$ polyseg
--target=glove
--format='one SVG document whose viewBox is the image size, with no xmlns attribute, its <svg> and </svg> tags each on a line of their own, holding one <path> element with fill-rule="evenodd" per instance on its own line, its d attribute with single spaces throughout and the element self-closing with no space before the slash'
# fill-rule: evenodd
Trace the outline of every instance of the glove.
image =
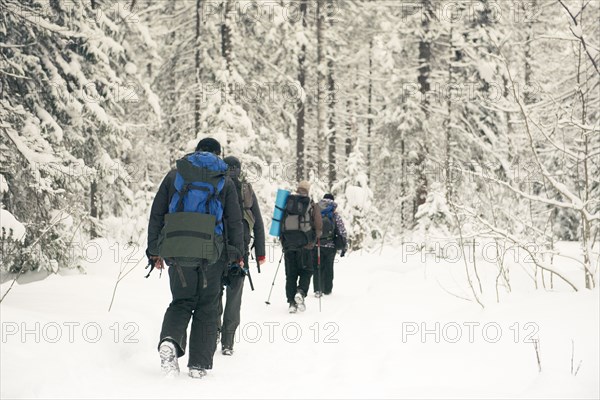
<svg viewBox="0 0 600 400">
<path fill-rule="evenodd" d="M 151 273 L 152 272 L 154 268 L 160 270 L 160 275 L 162 275 L 162 271 L 164 268 L 164 261 L 161 257 L 152 255 L 148 255 L 148 265 L 144 268 L 146 269 L 150 267 L 150 269 L 148 273 L 145 277 L 145 278 L 149 278 Z"/>
<path fill-rule="evenodd" d="M 346 253 L 346 249 L 343 249 L 341 252 L 340 257 L 344 257 Z"/>
<path fill-rule="evenodd" d="M 259 265 L 263 265 L 266 261 L 266 256 L 259 256 L 258 258 L 257 256 L 257 260 L 259 264 Z"/>
<path fill-rule="evenodd" d="M 229 265 L 228 275 L 235 276 L 240 275 L 245 276 L 248 270 L 248 268 L 244 266 L 243 258 L 234 262 Z"/>
<path fill-rule="evenodd" d="M 149 264 L 151 264 L 155 267 L 154 268 L 161 270 L 164 269 L 164 260 L 159 256 L 153 256 L 153 255 L 149 257 Z"/>
</svg>

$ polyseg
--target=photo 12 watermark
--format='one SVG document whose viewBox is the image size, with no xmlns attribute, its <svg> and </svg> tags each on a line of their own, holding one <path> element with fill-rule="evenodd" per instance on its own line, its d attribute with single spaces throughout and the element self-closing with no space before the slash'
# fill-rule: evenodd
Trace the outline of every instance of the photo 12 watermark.
<svg viewBox="0 0 600 400">
<path fill-rule="evenodd" d="M 6 344 L 13 342 L 28 343 L 86 343 L 93 344 L 101 342 L 110 342 L 117 343 L 134 344 L 139 342 L 138 334 L 140 329 L 138 324 L 134 322 L 121 322 L 101 323 L 93 321 L 68 321 L 58 322 L 54 321 L 46 322 L 19 322 L 3 321 L 1 324 L 1 343 Z"/>
<path fill-rule="evenodd" d="M 271 344 L 279 342 L 293 344 L 301 342 L 325 344 L 337 344 L 341 342 L 338 336 L 340 329 L 339 323 L 334 322 L 323 322 L 305 323 L 301 324 L 294 321 L 290 322 L 269 321 L 261 323 L 253 322 L 242 323 L 236 330 L 234 338 L 235 343 L 248 343 L 252 344 L 261 343 L 269 343 Z"/>
<path fill-rule="evenodd" d="M 401 343 L 472 343 L 481 342 L 494 344 L 500 342 L 503 338 L 512 340 L 515 343 L 536 343 L 540 329 L 537 323 L 533 322 L 527 322 L 523 323 L 515 322 L 509 325 L 503 324 L 496 322 L 471 322 L 467 321 L 463 322 L 421 322 L 403 321 L 401 329 Z"/>
</svg>

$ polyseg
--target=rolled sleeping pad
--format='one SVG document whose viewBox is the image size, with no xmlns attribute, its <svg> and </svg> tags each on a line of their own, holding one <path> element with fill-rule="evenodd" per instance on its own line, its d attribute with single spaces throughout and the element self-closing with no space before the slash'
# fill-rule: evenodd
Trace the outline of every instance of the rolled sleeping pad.
<svg viewBox="0 0 600 400">
<path fill-rule="evenodd" d="M 287 199 L 290 194 L 290 191 L 282 189 L 278 189 L 275 202 L 275 206 L 272 221 L 270 230 L 269 234 L 272 236 L 279 237 L 281 229 L 281 222 Z"/>
</svg>

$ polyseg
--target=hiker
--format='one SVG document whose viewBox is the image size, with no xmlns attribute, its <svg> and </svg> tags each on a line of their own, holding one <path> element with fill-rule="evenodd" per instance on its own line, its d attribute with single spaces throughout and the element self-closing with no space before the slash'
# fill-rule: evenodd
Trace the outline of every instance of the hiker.
<svg viewBox="0 0 600 400">
<path fill-rule="evenodd" d="M 347 249 L 347 236 L 345 227 L 341 217 L 337 212 L 337 205 L 334 201 L 334 196 L 328 193 L 324 195 L 323 199 L 318 203 L 321 210 L 321 214 L 323 222 L 323 232 L 320 239 L 320 265 L 318 265 L 319 249 L 315 248 L 313 251 L 313 259 L 317 269 L 313 276 L 313 286 L 315 297 L 320 297 L 324 294 L 327 295 L 331 294 L 333 286 L 334 270 L 334 264 L 337 250 L 341 250 L 340 257 L 344 257 Z"/>
<path fill-rule="evenodd" d="M 254 239 L 253 246 L 258 266 L 265 263 L 265 237 L 264 226 L 258 202 L 255 194 L 250 183 L 241 176 L 241 162 L 236 157 L 230 156 L 223 159 L 228 166 L 228 175 L 233 181 L 237 190 L 239 205 L 243 218 L 244 244 L 244 268 L 240 268 L 235 264 L 226 269 L 223 281 L 225 285 L 226 299 L 225 306 L 223 310 L 223 288 L 219 300 L 219 314 L 218 325 L 220 330 L 221 350 L 223 355 L 232 355 L 235 332 L 240 322 L 240 313 L 244 280 L 249 263 L 249 248 L 252 235 Z"/>
<path fill-rule="evenodd" d="M 286 284 L 286 295 L 290 313 L 294 313 L 299 310 L 304 312 L 306 308 L 304 300 L 308 292 L 311 276 L 313 272 L 313 262 L 312 251 L 322 230 L 322 222 L 320 208 L 309 198 L 310 183 L 302 180 L 298 185 L 296 193 L 288 196 L 283 217 L 280 237 L 283 249 L 285 260 Z"/>
<path fill-rule="evenodd" d="M 243 233 L 242 218 L 234 183 L 226 174 L 227 166 L 219 157 L 222 148 L 217 140 L 206 137 L 198 143 L 195 153 L 189 154 L 177 162 L 177 169 L 169 172 L 163 180 L 152 205 L 148 229 L 148 243 L 147 254 L 150 262 L 155 268 L 162 269 L 165 263 L 169 266 L 168 270 L 172 300 L 165 313 L 158 347 L 161 360 L 161 367 L 166 376 L 179 374 L 178 358 L 184 355 L 186 348 L 186 330 L 191 318 L 192 322 L 189 340 L 189 377 L 202 378 L 212 366 L 216 345 L 218 306 L 222 274 L 231 261 L 243 266 Z"/>
</svg>

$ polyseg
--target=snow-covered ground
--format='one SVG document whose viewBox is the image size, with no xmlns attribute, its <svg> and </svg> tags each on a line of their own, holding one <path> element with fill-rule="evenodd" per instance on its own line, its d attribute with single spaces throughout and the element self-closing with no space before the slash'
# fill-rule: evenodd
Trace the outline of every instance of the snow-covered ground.
<svg viewBox="0 0 600 400">
<path fill-rule="evenodd" d="M 73 270 L 31 284 L 16 284 L 0 306 L 2 326 L 0 392 L 2 398 L 426 398 L 599 398 L 599 290 L 574 292 L 554 281 L 557 291 L 534 290 L 533 282 L 516 265 L 511 273 L 513 294 L 500 289 L 501 302 L 497 304 L 494 286 L 496 267 L 479 260 L 478 268 L 483 285 L 484 308 L 458 297 L 471 297 L 462 262 L 437 261 L 432 254 L 425 257 L 403 248 L 385 248 L 382 253 L 353 253 L 337 262 L 333 294 L 323 298 L 319 313 L 319 300 L 309 296 L 306 313 L 288 315 L 284 292 L 284 267 L 279 268 L 270 306 L 265 304 L 279 257 L 275 250 L 259 275 L 253 265 L 254 293 L 246 284 L 240 336 L 232 358 L 216 353 L 213 371 L 203 380 L 192 380 L 184 374 L 172 380 L 161 377 L 156 347 L 163 314 L 169 301 L 168 277 L 155 271 L 149 279 L 144 279 L 144 260 L 119 283 L 111 312 L 108 308 L 122 261 L 128 261 L 132 251 L 100 239 L 87 247 L 86 276 Z M 540 373 L 532 339 L 539 339 Z M 574 273 L 573 277 L 580 284 L 584 274 Z M 3 294 L 9 288 L 10 281 L 0 286 Z M 186 366 L 187 357 L 182 358 L 179 365 Z M 130 259 L 137 261 L 141 251 Z"/>
</svg>

